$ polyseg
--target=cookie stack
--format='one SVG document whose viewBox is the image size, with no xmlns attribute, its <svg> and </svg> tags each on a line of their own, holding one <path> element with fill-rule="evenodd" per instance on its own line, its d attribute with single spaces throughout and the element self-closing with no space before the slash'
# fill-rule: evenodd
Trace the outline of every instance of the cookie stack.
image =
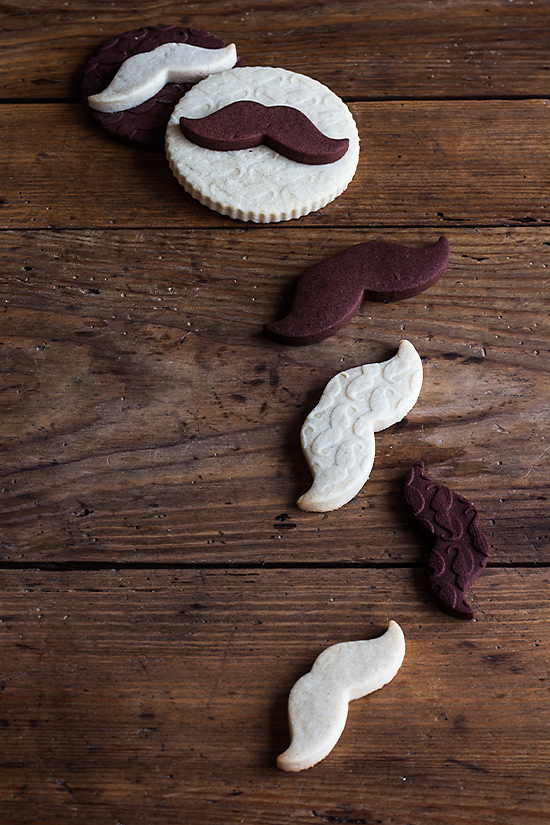
<svg viewBox="0 0 550 825">
<path fill-rule="evenodd" d="M 328 88 L 312 78 L 277 67 L 241 67 L 234 44 L 226 44 L 206 31 L 163 25 L 127 32 L 105 44 L 86 66 L 82 87 L 85 106 L 96 124 L 115 138 L 140 148 L 159 149 L 164 145 L 171 170 L 184 189 L 204 205 L 237 220 L 270 223 L 299 217 L 326 206 L 346 189 L 355 174 L 359 156 L 359 135 L 349 108 Z"/>
</svg>

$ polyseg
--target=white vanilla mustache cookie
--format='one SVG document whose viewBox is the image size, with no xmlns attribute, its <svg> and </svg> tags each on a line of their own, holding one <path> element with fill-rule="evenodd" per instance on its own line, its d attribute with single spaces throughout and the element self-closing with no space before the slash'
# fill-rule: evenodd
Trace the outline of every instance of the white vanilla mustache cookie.
<svg viewBox="0 0 550 825">
<path fill-rule="evenodd" d="M 213 74 L 193 87 L 177 105 L 169 121 L 166 134 L 166 152 L 171 169 L 184 189 L 203 204 L 216 211 L 239 220 L 269 223 L 300 217 L 323 207 L 341 194 L 353 178 L 359 158 L 359 137 L 355 123 L 347 106 L 329 89 L 314 79 L 281 68 L 263 67 L 244 67 Z"/>
<path fill-rule="evenodd" d="M 311 488 L 298 499 L 297 504 L 301 510 L 323 512 L 339 509 L 357 495 L 369 477 L 375 455 L 375 433 L 387 428 L 403 419 L 416 403 L 422 386 L 423 374 L 421 359 L 413 345 L 408 340 L 401 340 L 396 356 L 385 362 L 365 365 L 341 372 L 329 381 L 317 405 L 306 418 L 301 431 L 302 448 L 314 479 Z"/>
<path fill-rule="evenodd" d="M 88 97 L 88 104 L 95 110 L 112 113 L 127 110 L 143 103 L 152 98 L 168 83 L 191 83 L 199 81 L 209 74 L 225 70 L 233 66 L 236 61 L 236 50 L 234 44 L 220 49 L 207 49 L 187 43 L 166 43 L 155 48 L 149 52 L 136 54 L 124 61 L 106 90 Z"/>
<path fill-rule="evenodd" d="M 89 61 L 85 69 L 82 84 L 82 93 L 85 106 L 93 122 L 113 137 L 140 148 L 163 149 L 167 122 L 175 105 L 194 84 L 212 73 L 229 69 L 238 63 L 235 45 L 226 43 L 205 31 L 171 25 L 159 25 L 125 32 L 103 45 Z"/>
<path fill-rule="evenodd" d="M 317 657 L 310 671 L 296 682 L 289 695 L 288 712 L 291 737 L 291 743 L 288 749 L 277 758 L 277 766 L 282 770 L 296 772 L 309 768 L 326 757 L 337 743 L 344 729 L 347 718 L 349 702 L 380 689 L 394 678 L 402 664 L 405 653 L 405 640 L 401 627 L 391 619 L 386 633 L 375 639 L 340 643 L 327 648 Z"/>
</svg>

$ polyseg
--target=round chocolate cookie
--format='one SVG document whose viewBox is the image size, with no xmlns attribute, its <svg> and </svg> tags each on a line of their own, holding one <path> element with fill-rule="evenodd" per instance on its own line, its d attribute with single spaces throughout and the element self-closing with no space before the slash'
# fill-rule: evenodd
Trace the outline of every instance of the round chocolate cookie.
<svg viewBox="0 0 550 825">
<path fill-rule="evenodd" d="M 184 43 L 210 50 L 223 49 L 226 45 L 223 41 L 205 31 L 171 25 L 159 25 L 126 32 L 103 45 L 88 62 L 85 68 L 81 89 L 85 107 L 93 121 L 108 134 L 123 142 L 142 148 L 161 150 L 164 145 L 166 126 L 175 105 L 196 82 L 166 83 L 163 88 L 145 102 L 123 111 L 111 112 L 100 111 L 91 107 L 87 97 L 101 93 L 111 82 L 124 62 L 135 55 L 151 52 L 161 46 L 171 43 Z"/>
</svg>

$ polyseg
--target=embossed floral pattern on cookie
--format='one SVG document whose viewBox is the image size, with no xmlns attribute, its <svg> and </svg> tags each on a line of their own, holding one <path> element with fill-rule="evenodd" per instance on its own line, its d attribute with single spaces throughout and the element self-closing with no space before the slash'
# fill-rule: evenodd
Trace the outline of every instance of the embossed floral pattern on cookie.
<svg viewBox="0 0 550 825">
<path fill-rule="evenodd" d="M 444 485 L 434 482 L 424 473 L 424 462 L 417 462 L 408 473 L 405 485 L 405 498 L 415 518 L 426 531 L 434 537 L 428 564 L 428 578 L 430 588 L 439 606 L 450 615 L 462 619 L 471 619 L 475 616 L 472 607 L 466 602 L 465 595 L 486 566 L 489 549 L 487 540 L 479 527 L 479 517 L 475 506 L 462 496 L 455 493 Z"/>
<path fill-rule="evenodd" d="M 411 343 L 403 339 L 396 355 L 386 362 L 365 365 L 339 373 L 328 383 L 318 404 L 305 420 L 301 433 L 302 447 L 314 479 L 313 486 L 296 502 L 302 510 L 322 512 L 337 509 L 352 499 L 360 490 L 367 480 L 373 464 L 375 452 L 375 433 L 400 421 L 415 404 L 421 390 L 423 374 L 420 357 Z"/>
<path fill-rule="evenodd" d="M 266 223 L 296 218 L 323 207 L 343 192 L 353 178 L 359 158 L 359 138 L 356 126 L 349 109 L 334 93 L 314 79 L 280 68 L 246 66 L 208 77 L 191 89 L 176 107 L 168 125 L 166 137 L 166 150 L 171 169 L 185 190 L 209 208 L 236 219 Z M 349 140 L 349 146 L 343 157 L 333 163 L 312 166 L 286 158 L 270 147 L 263 145 L 232 151 L 218 151 L 198 146 L 183 135 L 180 129 L 180 118 L 203 118 L 233 102 L 244 100 L 256 101 L 266 106 L 283 105 L 299 109 L 328 138 Z"/>
</svg>

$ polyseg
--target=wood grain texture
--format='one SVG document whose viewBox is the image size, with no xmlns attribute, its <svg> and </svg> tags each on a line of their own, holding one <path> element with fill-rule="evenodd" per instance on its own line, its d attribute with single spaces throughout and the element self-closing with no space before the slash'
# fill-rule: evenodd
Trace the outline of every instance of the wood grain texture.
<svg viewBox="0 0 550 825">
<path fill-rule="evenodd" d="M 188 0 L 184 5 L 174 2 L 152 3 L 116 2 L 91 5 L 82 0 L 53 5 L 47 0 L 34 0 L 33 4 L 3 3 L 0 8 L 0 94 L 3 99 L 56 99 L 79 96 L 81 75 L 86 62 L 104 42 L 128 30 L 162 22 L 196 27 L 236 43 L 241 59 L 248 65 L 273 65 L 315 76 L 341 96 L 353 99 L 548 96 L 548 32 L 550 25 L 550 8 L 545 0 L 488 0 L 482 4 L 475 0 L 414 0 L 414 4 L 405 0 L 333 0 L 329 3 L 315 0 L 260 0 L 252 6 L 245 2 Z"/>
<path fill-rule="evenodd" d="M 16 825 L 31 822 L 101 825 L 109 821 L 171 825 L 186 823 L 255 823 L 376 821 L 396 823 L 546 823 L 549 813 L 548 742 L 539 739 L 550 723 L 548 658 L 543 644 L 550 616 L 547 602 L 541 603 L 536 595 L 548 587 L 548 570 L 487 570 L 474 586 L 478 622 L 461 623 L 436 610 L 426 596 L 420 571 L 243 571 L 135 571 L 2 573 L 0 722 L 3 735 L 0 779 L 1 823 Z M 392 617 L 404 628 L 407 650 L 403 666 L 388 687 L 351 704 L 346 729 L 332 753 L 312 770 L 292 776 L 276 770 L 275 758 L 288 744 L 286 705 L 290 688 L 328 644 L 381 635 Z"/>
<path fill-rule="evenodd" d="M 519 101 L 465 101 L 350 103 L 362 141 L 358 170 L 347 190 L 324 209 L 291 223 L 296 226 L 345 224 L 354 226 L 417 225 L 445 227 L 455 225 L 547 224 L 550 218 L 547 207 L 550 184 L 550 106 L 547 100 Z M 4 147 L 2 185 L 2 228 L 216 227 L 241 228 L 244 224 L 220 215 L 197 203 L 176 181 L 163 154 L 132 149 L 98 132 L 78 104 L 0 105 L 0 138 Z"/>
<path fill-rule="evenodd" d="M 550 510 L 549 256 L 550 122 L 548 99 L 550 4 L 541 0 L 292 1 L 84 2 L 0 3 L 0 646 L 0 825 L 287 825 L 547 825 L 550 818 L 549 618 Z M 176 182 L 163 156 L 126 148 L 95 130 L 78 99 L 83 65 L 102 43 L 123 31 L 162 22 L 194 26 L 236 43 L 244 64 L 276 65 L 316 77 L 346 100 L 360 128 L 361 154 L 357 175 L 345 193 L 321 212 L 285 224 L 254 227 L 217 215 L 193 201 Z M 403 336 L 413 342 L 424 362 L 424 385 L 418 402 L 403 422 L 377 435 L 374 468 L 362 493 L 338 512 L 322 514 L 299 512 L 294 502 L 311 484 L 299 443 L 300 426 L 335 372 L 391 357 Z M 450 266 L 438 284 L 414 298 L 388 305 L 367 303 L 338 335 L 311 347 L 287 348 L 263 337 L 262 324 L 285 315 L 298 276 L 311 265 L 363 240 L 380 239 L 421 247 L 445 233 L 451 244 Z M 351 705 L 348 724 L 334 752 L 314 769 L 292 776 L 277 770 L 274 759 L 289 743 L 286 709 L 289 689 L 328 644 L 381 635 L 391 617 L 402 625 L 407 642 L 405 663 L 390 686 Z M 459 622 L 437 610 L 428 591 L 426 566 L 430 545 L 404 508 L 403 482 L 410 465 L 421 458 L 432 478 L 474 501 L 490 545 L 489 565 L 468 593 L 477 621 Z"/>
<path fill-rule="evenodd" d="M 550 561 L 550 547 L 545 529 L 549 467 L 546 442 L 549 393 L 548 352 L 549 249 L 545 230 L 450 231 L 451 265 L 439 283 L 417 297 L 391 304 L 365 302 L 356 317 L 337 335 L 312 347 L 292 348 L 270 342 L 262 333 L 263 322 L 278 317 L 297 277 L 306 267 L 352 244 L 377 237 L 377 232 L 302 230 L 283 228 L 242 231 L 3 233 L 4 278 L 2 320 L 3 448 L 0 529 L 6 559 L 194 561 L 231 562 L 293 560 L 306 542 L 309 561 L 416 561 L 424 558 L 425 546 L 403 510 L 402 482 L 409 465 L 422 458 L 436 479 L 475 501 L 496 560 Z M 331 377 L 342 369 L 391 357 L 403 336 L 412 341 L 424 360 L 424 382 L 420 400 L 402 423 L 377 436 L 377 455 L 371 476 L 360 495 L 344 509 L 323 515 L 300 512 L 294 502 L 309 486 L 310 476 L 299 446 L 299 429 Z M 437 237 L 420 230 L 386 232 L 384 238 L 411 245 L 427 244 Z M 529 290 L 518 296 L 518 278 L 529 277 Z"/>
</svg>

